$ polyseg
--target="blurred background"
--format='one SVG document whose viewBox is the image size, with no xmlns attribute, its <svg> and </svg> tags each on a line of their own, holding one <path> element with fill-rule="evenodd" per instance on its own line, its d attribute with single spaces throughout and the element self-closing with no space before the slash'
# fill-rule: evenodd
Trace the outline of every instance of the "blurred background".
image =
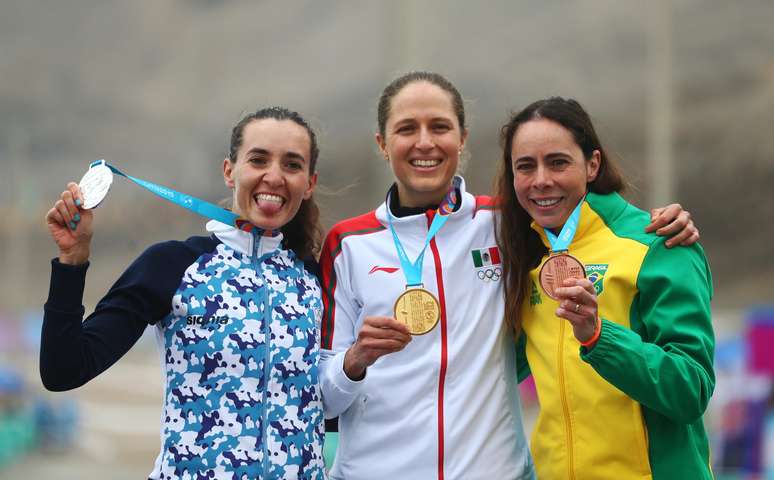
<svg viewBox="0 0 774 480">
<path fill-rule="evenodd" d="M 774 4 L 771 0 L 587 1 L 368 1 L 360 2 L 197 0 L 169 0 L 164 2 L 0 0 L 0 256 L 4 266 L 0 291 L 0 478 L 131 479 L 147 477 L 158 450 L 162 387 L 158 354 L 149 334 L 112 369 L 73 393 L 45 393 L 36 371 L 41 316 L 48 289 L 49 261 L 56 252 L 42 218 L 69 180 L 79 180 L 92 160 L 103 158 L 128 173 L 214 202 L 228 196 L 220 171 L 232 126 L 246 113 L 261 106 L 282 105 L 300 111 L 317 128 L 321 149 L 319 167 L 324 225 L 369 210 L 381 202 L 392 177 L 374 145 L 376 102 L 383 87 L 398 74 L 417 69 L 441 72 L 457 85 L 465 99 L 470 131 L 465 175 L 470 191 L 489 194 L 499 151 L 498 132 L 510 112 L 549 95 L 576 97 L 592 115 L 604 144 L 617 156 L 634 187 L 627 196 L 645 209 L 678 201 L 694 215 L 714 273 L 714 319 L 717 336 L 717 388 L 706 420 L 712 436 L 713 460 L 718 478 L 774 478 L 773 355 L 767 350 L 774 340 L 774 256 L 771 246 L 774 212 Z M 84 306 L 90 310 L 128 263 L 152 242 L 203 233 L 203 220 L 117 177 L 107 201 L 99 208 Z M 524 386 L 525 408 L 530 423 L 537 408 L 533 392 Z"/>
</svg>

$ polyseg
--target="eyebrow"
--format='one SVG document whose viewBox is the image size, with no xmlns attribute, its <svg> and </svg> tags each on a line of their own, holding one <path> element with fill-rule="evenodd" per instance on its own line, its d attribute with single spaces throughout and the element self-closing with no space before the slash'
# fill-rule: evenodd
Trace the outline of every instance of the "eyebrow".
<svg viewBox="0 0 774 480">
<path fill-rule="evenodd" d="M 245 153 L 250 154 L 269 155 L 270 153 L 268 150 L 256 147 L 249 150 Z"/>
<path fill-rule="evenodd" d="M 405 123 L 413 123 L 417 120 L 413 117 L 407 117 L 402 119 L 397 120 L 394 125 L 397 126 L 401 125 Z M 438 116 L 430 118 L 430 122 L 434 122 L 439 121 L 449 122 L 453 123 L 453 119 L 449 117 Z"/>
<path fill-rule="evenodd" d="M 552 152 L 548 154 L 543 158 L 550 159 L 548 160 L 559 157 L 562 158 L 572 157 L 568 153 L 562 152 Z M 535 160 L 535 157 L 528 155 L 525 155 L 518 157 L 513 160 L 514 162 L 531 160 Z"/>
<path fill-rule="evenodd" d="M 289 151 L 285 153 L 285 158 L 300 160 L 304 162 L 307 160 L 304 156 L 299 153 L 293 151 Z"/>
<path fill-rule="evenodd" d="M 284 157 L 287 158 L 299 160 L 306 162 L 306 157 L 299 153 L 294 151 L 289 151 L 285 153 Z M 272 153 L 268 150 L 260 147 L 256 147 L 248 150 L 247 154 L 269 155 Z"/>
</svg>

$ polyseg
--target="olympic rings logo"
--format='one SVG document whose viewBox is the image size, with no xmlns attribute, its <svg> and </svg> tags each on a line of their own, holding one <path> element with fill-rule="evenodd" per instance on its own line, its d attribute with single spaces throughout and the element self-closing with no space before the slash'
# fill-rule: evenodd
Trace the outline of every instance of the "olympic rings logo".
<svg viewBox="0 0 774 480">
<path fill-rule="evenodd" d="M 488 282 L 490 281 L 495 282 L 499 281 L 502 275 L 502 269 L 499 267 L 495 267 L 493 268 L 489 268 L 478 270 L 477 273 L 478 278 L 483 281 Z"/>
</svg>

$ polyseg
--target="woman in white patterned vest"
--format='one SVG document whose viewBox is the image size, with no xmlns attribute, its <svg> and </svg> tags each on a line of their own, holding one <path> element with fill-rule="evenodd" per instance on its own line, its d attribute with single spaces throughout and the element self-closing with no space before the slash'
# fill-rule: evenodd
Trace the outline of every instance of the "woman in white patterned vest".
<svg viewBox="0 0 774 480">
<path fill-rule="evenodd" d="M 318 328 L 322 307 L 313 258 L 320 246 L 319 212 L 312 196 L 316 181 L 317 142 L 314 132 L 298 113 L 272 106 L 246 116 L 233 129 L 229 152 L 222 165 L 225 183 L 233 192 L 233 212 L 240 217 L 232 226 L 213 220 L 206 225 L 210 235 L 152 245 L 129 266 L 83 323 L 82 300 L 92 234 L 93 210 L 84 208 L 82 191 L 72 182 L 46 215 L 47 226 L 60 252 L 52 261 L 50 293 L 46 304 L 41 347 L 41 377 L 47 389 L 61 391 L 79 387 L 107 369 L 130 349 L 149 324 L 155 327 L 165 382 L 160 451 L 149 479 L 196 478 L 231 479 L 254 478 L 325 479 L 322 451 L 323 419 L 318 370 Z"/>
</svg>

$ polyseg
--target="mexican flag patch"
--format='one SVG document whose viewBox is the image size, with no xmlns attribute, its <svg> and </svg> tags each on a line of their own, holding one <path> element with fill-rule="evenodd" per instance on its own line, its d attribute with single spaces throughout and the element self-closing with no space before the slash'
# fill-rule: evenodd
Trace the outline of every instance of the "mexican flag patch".
<svg viewBox="0 0 774 480">
<path fill-rule="evenodd" d="M 477 268 L 492 265 L 497 265 L 501 264 L 501 261 L 498 247 L 495 246 L 483 249 L 473 250 L 471 252 L 475 268 Z"/>
</svg>

